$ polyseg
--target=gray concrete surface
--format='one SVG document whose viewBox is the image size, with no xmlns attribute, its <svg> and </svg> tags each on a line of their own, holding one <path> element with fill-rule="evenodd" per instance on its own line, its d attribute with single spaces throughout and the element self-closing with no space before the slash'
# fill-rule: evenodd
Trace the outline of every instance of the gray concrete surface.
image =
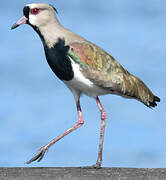
<svg viewBox="0 0 166 180">
<path fill-rule="evenodd" d="M 69 168 L 71 167 L 63 168 L 45 168 L 40 167 L 42 168 L 0 168 L 0 180 L 166 180 L 166 169 L 148 169 L 126 168 L 103 168 L 99 169 L 85 168 L 80 167 L 76 168 Z"/>
</svg>

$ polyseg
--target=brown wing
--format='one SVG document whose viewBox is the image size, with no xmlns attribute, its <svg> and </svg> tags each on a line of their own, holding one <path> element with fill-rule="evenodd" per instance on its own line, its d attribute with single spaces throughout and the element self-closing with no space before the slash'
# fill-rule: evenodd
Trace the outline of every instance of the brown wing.
<svg viewBox="0 0 166 180">
<path fill-rule="evenodd" d="M 141 80 L 136 77 L 132 75 L 126 70 L 110 55 L 102 49 L 95 45 L 91 43 L 74 43 L 70 45 L 71 49 L 70 48 L 69 54 L 75 62 L 79 64 L 81 68 L 82 72 L 86 78 L 90 79 L 94 84 L 104 89 L 109 90 L 110 90 L 110 93 L 114 93 L 122 96 L 127 97 L 135 98 L 143 102 L 145 105 L 150 106 L 154 106 L 157 104 L 154 102 L 160 99 L 155 99 L 153 94 Z"/>
</svg>

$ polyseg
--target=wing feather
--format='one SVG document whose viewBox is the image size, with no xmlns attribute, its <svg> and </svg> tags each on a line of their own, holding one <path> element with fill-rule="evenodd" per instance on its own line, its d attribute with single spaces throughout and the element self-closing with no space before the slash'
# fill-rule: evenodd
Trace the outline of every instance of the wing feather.
<svg viewBox="0 0 166 180">
<path fill-rule="evenodd" d="M 74 43 L 70 44 L 70 48 L 69 55 L 74 61 L 80 65 L 80 68 L 84 76 L 92 81 L 95 85 L 100 87 L 106 90 L 109 90 L 111 94 L 112 93 L 120 95 L 125 97 L 134 98 L 139 100 L 149 107 L 156 102 L 155 101 L 155 97 L 151 91 L 149 89 L 140 79 L 131 74 L 125 69 L 110 55 L 105 51 L 97 46 L 93 44 L 88 42 L 89 43 Z"/>
</svg>

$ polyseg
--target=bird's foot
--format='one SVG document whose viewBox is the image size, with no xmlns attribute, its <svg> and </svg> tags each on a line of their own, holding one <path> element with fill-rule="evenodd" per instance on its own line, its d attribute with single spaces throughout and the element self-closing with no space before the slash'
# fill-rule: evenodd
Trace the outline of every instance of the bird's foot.
<svg viewBox="0 0 166 180">
<path fill-rule="evenodd" d="M 42 147 L 39 151 L 33 158 L 26 162 L 26 164 L 28 164 L 32 163 L 32 162 L 37 160 L 37 162 L 40 162 L 43 158 L 45 154 L 48 149 L 48 146 L 43 146 L 45 147 Z"/>
<path fill-rule="evenodd" d="M 93 167 L 91 168 L 100 169 L 101 167 L 101 163 L 98 163 L 98 162 L 90 167 Z"/>
</svg>

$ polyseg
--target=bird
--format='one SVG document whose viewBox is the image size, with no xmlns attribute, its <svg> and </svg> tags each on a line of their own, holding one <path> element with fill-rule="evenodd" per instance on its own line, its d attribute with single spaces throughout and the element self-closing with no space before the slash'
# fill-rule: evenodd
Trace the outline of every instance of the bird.
<svg viewBox="0 0 166 180">
<path fill-rule="evenodd" d="M 103 156 L 103 145 L 106 120 L 106 113 L 100 101 L 99 96 L 111 94 L 138 100 L 148 107 L 151 108 L 155 107 L 160 100 L 160 98 L 154 95 L 150 89 L 145 84 L 142 80 L 128 72 L 117 60 L 103 49 L 79 35 L 64 27 L 59 21 L 57 17 L 57 9 L 52 5 L 41 3 L 32 3 L 24 6 L 23 11 L 23 17 L 16 22 L 10 29 L 14 29 L 23 24 L 28 24 L 36 31 L 40 38 L 44 48 L 46 59 L 50 67 L 55 74 L 71 91 L 74 97 L 78 114 L 78 120 L 76 124 L 44 146 L 26 163 L 29 164 L 35 161 L 41 161 L 48 149 L 54 144 L 68 134 L 82 126 L 84 123 L 80 102 L 80 98 L 82 94 L 89 96 L 96 100 L 101 116 L 101 120 L 99 144 L 97 160 L 95 164 L 91 167 L 97 168 L 101 168 Z"/>
</svg>

